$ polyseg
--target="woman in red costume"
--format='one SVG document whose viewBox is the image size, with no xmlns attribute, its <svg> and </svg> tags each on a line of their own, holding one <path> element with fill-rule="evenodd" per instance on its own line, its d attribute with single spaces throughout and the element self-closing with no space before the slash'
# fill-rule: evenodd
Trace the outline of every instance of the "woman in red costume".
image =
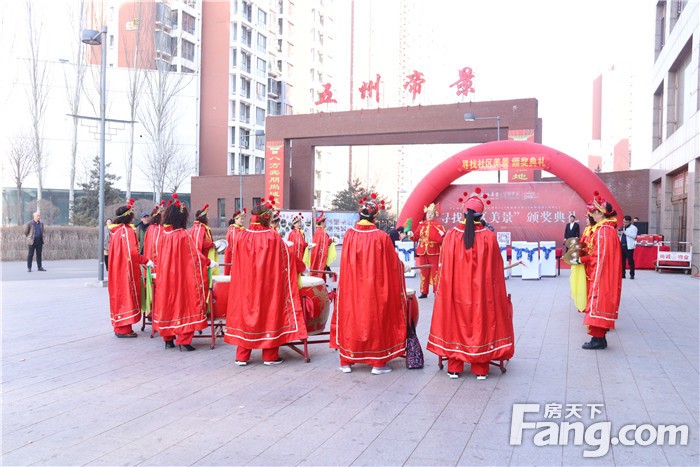
<svg viewBox="0 0 700 467">
<path fill-rule="evenodd" d="M 305 238 L 305 233 L 303 229 L 303 223 L 304 219 L 303 215 L 300 213 L 292 219 L 292 229 L 288 235 L 287 240 L 293 244 L 290 248 L 291 248 L 294 254 L 298 259 L 303 261 L 308 244 Z"/>
<path fill-rule="evenodd" d="M 448 374 L 450 378 L 458 378 L 466 363 L 470 363 L 472 372 L 479 380 L 487 377 L 490 360 L 508 360 L 514 355 L 514 332 L 503 272 L 504 266 L 496 235 L 481 223 L 485 205 L 479 195 L 468 198 L 464 204 L 465 219 L 447 233 L 442 246 L 440 281 L 436 296 L 427 349 L 437 355 L 448 359 Z"/>
<path fill-rule="evenodd" d="M 144 254 L 156 264 L 157 264 L 157 246 L 162 234 L 162 227 L 161 223 L 162 219 L 162 214 L 165 208 L 165 201 L 163 200 L 160 205 L 156 205 L 151 214 L 151 217 L 149 223 L 149 227 L 146 231 L 144 239 Z M 152 267 L 152 273 L 156 272 L 155 267 Z"/>
<path fill-rule="evenodd" d="M 583 344 L 582 349 L 605 349 L 607 345 L 606 334 L 609 329 L 614 329 L 620 303 L 622 278 L 620 269 L 621 259 L 621 246 L 617 232 L 617 226 L 616 213 L 613 209 L 611 204 L 602 199 L 596 191 L 593 201 L 588 205 L 589 213 L 596 223 L 590 230 L 590 235 L 586 241 L 586 250 L 588 254 L 580 257 L 580 261 L 585 265 L 587 277 L 587 303 L 585 313 L 584 324 L 588 326 L 588 333 L 591 337 L 590 341 Z"/>
<path fill-rule="evenodd" d="M 424 208 L 425 218 L 417 227 L 418 239 L 415 251 L 416 266 L 428 266 L 430 267 L 420 269 L 420 294 L 418 298 L 426 298 L 429 290 L 429 285 L 433 284 L 433 293 L 437 290 L 439 279 L 439 269 L 438 265 L 441 245 L 446 231 L 444 227 L 435 219 L 439 214 L 439 206 L 433 203 Z"/>
<path fill-rule="evenodd" d="M 360 199 L 360 219 L 354 227 L 346 232 L 342 251 L 337 299 L 331 324 L 330 347 L 339 350 L 340 370 L 346 374 L 352 371 L 352 364 L 359 363 L 372 365 L 372 375 L 386 374 L 392 370 L 386 363 L 405 354 L 407 331 L 406 298 L 404 276 L 404 267 L 397 254 L 393 243 L 388 235 L 374 224 L 375 218 L 385 203 L 376 199 L 373 193 L 369 198 Z"/>
<path fill-rule="evenodd" d="M 163 234 L 157 248 L 157 255 L 159 260 L 152 316 L 153 330 L 159 332 L 165 342 L 165 348 L 173 348 L 175 344 L 188 351 L 197 350 L 191 344 L 194 332 L 207 327 L 206 309 L 207 293 L 207 267 L 217 267 L 217 263 L 206 258 L 196 246 L 194 241 L 186 229 L 189 213 L 187 206 L 177 198 L 177 194 L 173 194 L 174 202 L 167 207 L 163 216 Z"/>
<path fill-rule="evenodd" d="M 306 338 L 307 334 L 298 287 L 296 260 L 282 238 L 270 225 L 274 210 L 274 198 L 270 197 L 268 201 L 253 207 L 249 229 L 241 232 L 233 245 L 231 275 L 235 278 L 236 287 L 230 287 L 224 341 L 237 346 L 235 363 L 240 366 L 247 366 L 253 349 L 261 349 L 264 365 L 274 365 L 284 362 L 279 356 L 279 347 L 288 342 Z"/>
<path fill-rule="evenodd" d="M 218 261 L 218 254 L 214 245 L 211 231 L 208 225 L 208 209 L 209 205 L 205 204 L 203 208 L 195 213 L 195 221 L 189 232 L 195 243 L 196 247 L 200 250 L 203 255 L 213 261 Z M 219 275 L 219 271 L 217 267 L 212 271 L 212 275 Z"/>
<path fill-rule="evenodd" d="M 309 247 L 310 261 L 309 269 L 314 270 L 324 270 L 331 271 L 330 266 L 336 258 L 336 246 L 333 240 L 327 233 L 325 228 L 326 222 L 326 217 L 323 211 L 316 217 L 316 228 L 313 236 L 312 243 Z M 311 276 L 325 278 L 325 275 L 320 273 L 312 273 Z"/>
<path fill-rule="evenodd" d="M 227 246 L 224 255 L 224 263 L 231 264 L 233 247 L 239 236 L 239 234 L 245 230 L 244 223 L 247 210 L 248 209 L 244 208 L 235 212 L 233 216 L 232 222 L 229 226 L 226 236 Z M 231 268 L 230 266 L 224 266 L 224 275 L 229 276 Z"/>
<path fill-rule="evenodd" d="M 109 226 L 111 235 L 109 249 L 110 267 L 108 273 L 108 288 L 110 300 L 110 310 L 111 320 L 115 335 L 119 338 L 134 338 L 138 335 L 132 330 L 132 325 L 139 322 L 141 318 L 141 276 L 140 265 L 144 264 L 150 266 L 154 265 L 147 257 L 140 255 L 136 233 L 132 224 L 134 218 L 132 206 L 135 200 L 131 199 L 128 204 L 117 209 L 114 223 Z"/>
</svg>

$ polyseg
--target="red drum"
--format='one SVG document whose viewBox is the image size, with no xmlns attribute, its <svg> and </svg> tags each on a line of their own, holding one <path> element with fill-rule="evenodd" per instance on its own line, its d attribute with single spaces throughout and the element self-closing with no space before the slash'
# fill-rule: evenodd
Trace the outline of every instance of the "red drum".
<svg viewBox="0 0 700 467">
<path fill-rule="evenodd" d="M 407 297 L 408 315 L 412 323 L 417 326 L 418 321 L 419 317 L 419 312 L 418 301 L 414 290 L 407 288 L 406 291 Z"/>
<path fill-rule="evenodd" d="M 230 276 L 217 275 L 212 277 L 213 284 L 211 300 L 211 306 L 213 318 L 218 319 L 226 319 L 229 292 Z"/>
<path fill-rule="evenodd" d="M 302 276 L 300 279 L 301 284 L 300 289 L 300 294 L 306 320 L 307 331 L 308 335 L 313 335 L 321 333 L 325 330 L 326 324 L 329 316 L 330 302 L 324 280 L 320 278 L 308 276 Z"/>
</svg>

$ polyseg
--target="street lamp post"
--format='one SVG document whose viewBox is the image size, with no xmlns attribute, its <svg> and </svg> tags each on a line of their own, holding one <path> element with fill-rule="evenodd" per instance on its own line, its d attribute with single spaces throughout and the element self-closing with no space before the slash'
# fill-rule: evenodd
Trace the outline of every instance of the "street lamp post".
<svg viewBox="0 0 700 467">
<path fill-rule="evenodd" d="M 88 45 L 101 45 L 101 66 L 102 70 L 101 83 L 100 116 L 101 127 L 100 134 L 100 158 L 99 181 L 99 190 L 98 197 L 99 201 L 98 224 L 98 282 L 104 282 L 104 257 L 103 253 L 104 237 L 105 181 L 105 144 L 106 122 L 106 47 L 107 27 L 103 26 L 101 31 L 93 30 L 83 30 L 81 36 L 81 41 Z"/>
<path fill-rule="evenodd" d="M 497 141 L 500 141 L 500 119 L 501 119 L 500 115 L 491 117 L 477 117 L 472 113 L 465 113 L 464 116 L 464 121 L 472 122 L 479 120 L 491 120 L 495 119 L 497 122 Z M 497 172 L 497 181 L 499 184 L 501 180 L 500 171 L 499 169 Z"/>
</svg>

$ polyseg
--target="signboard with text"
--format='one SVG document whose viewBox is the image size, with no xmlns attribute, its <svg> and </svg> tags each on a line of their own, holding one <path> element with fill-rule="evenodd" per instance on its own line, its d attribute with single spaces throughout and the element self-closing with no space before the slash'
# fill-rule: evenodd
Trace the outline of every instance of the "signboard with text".
<svg viewBox="0 0 700 467">
<path fill-rule="evenodd" d="M 266 195 L 271 195 L 275 197 L 277 206 L 284 206 L 284 145 L 283 141 L 267 141 L 265 145 L 265 191 Z"/>
</svg>

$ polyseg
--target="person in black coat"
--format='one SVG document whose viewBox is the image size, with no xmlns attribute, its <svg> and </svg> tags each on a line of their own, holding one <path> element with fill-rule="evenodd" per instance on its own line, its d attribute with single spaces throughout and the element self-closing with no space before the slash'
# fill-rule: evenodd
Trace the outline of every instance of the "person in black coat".
<svg viewBox="0 0 700 467">
<path fill-rule="evenodd" d="M 565 235 L 564 233 L 565 238 L 564 243 L 568 239 L 574 237 L 580 238 L 580 228 L 575 216 L 572 213 L 569 217 L 569 222 L 566 226 L 565 231 Z"/>
<path fill-rule="evenodd" d="M 401 235 L 404 231 L 404 227 L 402 226 L 398 226 L 394 229 L 391 229 L 388 233 L 389 236 L 393 243 L 394 242 L 401 240 Z"/>
</svg>

